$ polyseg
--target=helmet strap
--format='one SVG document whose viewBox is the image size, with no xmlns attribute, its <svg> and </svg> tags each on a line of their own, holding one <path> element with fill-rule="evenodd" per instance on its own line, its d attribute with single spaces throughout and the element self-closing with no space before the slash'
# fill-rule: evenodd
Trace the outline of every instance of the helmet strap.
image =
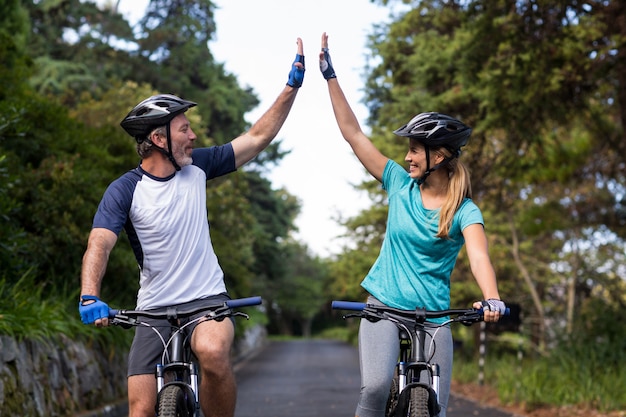
<svg viewBox="0 0 626 417">
<path fill-rule="evenodd" d="M 452 156 L 446 157 L 438 164 L 437 164 L 431 168 L 430 165 L 430 156 L 429 147 L 425 145 L 425 149 L 427 165 L 427 169 L 424 173 L 423 176 L 418 179 L 417 183 L 419 185 L 423 184 L 428 176 L 434 171 L 449 164 L 453 159 L 457 158 L 460 154 L 460 150 L 453 152 Z"/>
<path fill-rule="evenodd" d="M 419 186 L 420 185 L 423 184 L 432 171 L 436 169 L 436 167 L 435 166 L 432 170 L 430 167 L 430 148 L 429 146 L 424 144 L 425 153 L 426 159 L 426 164 L 427 168 L 422 177 L 418 178 L 417 182 Z"/>
<path fill-rule="evenodd" d="M 168 149 L 165 154 L 174 167 L 176 171 L 180 171 L 181 167 L 176 162 L 172 152 L 171 134 L 170 125 L 170 121 L 166 126 L 166 133 L 167 137 L 166 137 Z"/>
<path fill-rule="evenodd" d="M 155 148 L 167 158 L 171 162 L 174 167 L 176 171 L 180 171 L 181 167 L 177 163 L 174 158 L 171 150 L 172 148 L 171 141 L 170 136 L 171 138 L 170 124 L 169 126 L 169 122 L 166 126 L 166 139 L 168 148 L 167 150 L 161 147 L 156 145 L 151 139 L 143 139 L 150 142 L 154 148 Z M 138 143 L 142 142 L 136 137 Z"/>
</svg>

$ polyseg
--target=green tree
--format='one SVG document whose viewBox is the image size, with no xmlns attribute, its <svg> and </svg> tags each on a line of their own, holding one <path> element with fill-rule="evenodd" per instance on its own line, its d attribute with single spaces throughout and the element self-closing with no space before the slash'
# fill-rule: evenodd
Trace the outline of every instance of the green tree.
<svg viewBox="0 0 626 417">
<path fill-rule="evenodd" d="M 305 337 L 311 337 L 314 318 L 319 315 L 323 307 L 328 301 L 325 285 L 328 279 L 328 273 L 326 263 L 318 257 L 311 254 L 307 246 L 290 240 L 283 243 L 279 251 L 280 262 L 286 270 L 284 274 L 271 282 L 272 290 L 270 314 L 274 326 L 270 330 L 290 335 L 295 334 L 300 334 Z"/>
<path fill-rule="evenodd" d="M 520 2 L 499 0 L 495 1 L 414 1 L 388 25 L 379 25 L 369 39 L 373 57 L 377 57 L 369 71 L 366 87 L 373 141 L 384 153 L 400 162 L 407 145 L 401 141 L 389 141 L 390 132 L 403 124 L 416 112 L 436 110 L 458 117 L 474 127 L 472 138 L 462 157 L 471 167 L 475 198 L 484 211 L 488 234 L 497 233 L 490 247 L 499 275 L 510 282 L 524 285 L 527 291 L 502 292 L 504 297 L 522 303 L 531 321 L 540 323 L 536 341 L 542 346 L 547 312 L 572 323 L 574 312 L 588 300 L 591 287 L 605 281 L 599 271 L 583 266 L 591 260 L 585 257 L 573 258 L 572 244 L 591 241 L 600 235 L 623 234 L 624 222 L 624 154 L 623 126 L 624 64 L 624 24 L 614 18 L 625 13 L 623 2 Z M 468 269 L 459 262 L 454 282 L 471 279 Z M 554 266 L 566 259 L 576 267 L 565 272 Z M 613 240 L 614 248 L 623 250 L 623 241 Z M 551 308 L 557 305 L 568 306 L 567 311 Z M 562 293 L 556 288 L 570 288 Z"/>
<path fill-rule="evenodd" d="M 27 7 L 32 27 L 30 35 L 29 54 L 36 63 L 37 71 L 29 81 L 38 93 L 56 98 L 65 104 L 72 107 L 77 104 L 81 93 L 88 91 L 94 94 L 107 89 L 111 79 L 126 79 L 133 69 L 128 50 L 115 46 L 134 43 L 134 36 L 128 22 L 116 11 L 108 8 L 100 9 L 95 2 L 75 0 L 61 0 L 42 2 L 23 2 Z"/>
<path fill-rule="evenodd" d="M 137 68 L 136 76 L 142 77 L 140 81 L 147 82 L 160 91 L 174 93 L 203 104 L 198 108 L 209 129 L 206 134 L 211 137 L 219 144 L 227 142 L 245 130 L 244 114 L 260 103 L 251 90 L 240 88 L 235 77 L 225 72 L 223 65 L 215 61 L 207 45 L 213 37 L 215 30 L 215 22 L 213 16 L 214 4 L 209 0 L 196 1 L 188 0 L 151 0 L 145 15 L 139 23 L 141 36 L 138 40 L 139 48 L 137 54 L 150 62 L 138 61 L 143 68 Z M 149 66 L 152 71 L 144 71 Z"/>
<path fill-rule="evenodd" d="M 23 265 L 35 267 L 34 280 L 46 281 L 53 287 L 74 289 L 78 280 L 80 264 L 93 214 L 106 187 L 123 172 L 136 166 L 138 160 L 133 141 L 119 126 L 119 122 L 137 102 L 157 92 L 172 92 L 199 102 L 188 114 L 200 134 L 199 146 L 225 143 L 247 128 L 243 115 L 259 103 L 252 90 L 239 88 L 235 77 L 214 61 L 207 44 L 215 29 L 211 2 L 152 1 L 145 18 L 134 31 L 112 4 L 102 9 L 93 2 L 60 0 L 52 2 L 10 2 L 10 14 L 2 15 L 0 54 L 10 66 L 1 68 L 4 88 L 0 91 L 2 172 L 8 183 L 2 191 L 3 218 L 15 241 L 7 240 L 5 260 L 22 259 Z M 270 191 L 271 185 L 262 175 L 263 165 L 277 161 L 285 154 L 276 146 L 254 164 L 239 172 L 207 183 L 209 217 L 215 246 L 225 270 L 229 287 L 235 296 L 248 295 L 256 272 L 261 270 L 259 256 L 269 253 L 273 241 L 287 237 L 298 209 L 292 197 Z M 110 258 L 103 297 L 128 306 L 137 285 L 136 270 L 127 239 L 120 239 Z M 272 203 L 273 217 L 257 209 L 267 195 Z"/>
</svg>

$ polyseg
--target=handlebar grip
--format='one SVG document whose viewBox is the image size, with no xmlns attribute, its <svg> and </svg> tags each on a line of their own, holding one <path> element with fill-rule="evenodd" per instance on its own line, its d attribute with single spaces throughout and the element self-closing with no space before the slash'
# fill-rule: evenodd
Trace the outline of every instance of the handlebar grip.
<svg viewBox="0 0 626 417">
<path fill-rule="evenodd" d="M 118 313 L 119 315 L 120 310 L 114 309 L 109 308 L 108 318 L 114 318 Z"/>
<path fill-rule="evenodd" d="M 341 309 L 346 310 L 361 311 L 365 309 L 366 305 L 366 303 L 358 302 L 344 301 L 340 301 L 336 300 L 331 302 L 332 309 Z"/>
<path fill-rule="evenodd" d="M 250 297 L 238 299 L 228 300 L 226 301 L 226 305 L 230 308 L 237 308 L 249 306 L 259 305 L 263 302 L 261 296 L 253 296 L 255 297 Z"/>
</svg>

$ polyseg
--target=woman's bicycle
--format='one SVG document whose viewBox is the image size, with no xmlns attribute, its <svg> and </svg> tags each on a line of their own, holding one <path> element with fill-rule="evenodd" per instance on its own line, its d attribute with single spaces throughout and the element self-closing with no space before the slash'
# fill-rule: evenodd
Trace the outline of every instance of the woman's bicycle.
<svg viewBox="0 0 626 417">
<path fill-rule="evenodd" d="M 420 308 L 409 311 L 385 306 L 346 301 L 332 301 L 332 309 L 357 311 L 357 313 L 344 315 L 343 318 L 356 317 L 363 318 L 373 322 L 381 320 L 388 320 L 394 323 L 399 329 L 400 353 L 390 390 L 385 417 L 435 417 L 440 413 L 439 398 L 439 381 L 440 377 L 439 364 L 431 362 L 435 347 L 433 341 L 426 351 L 426 335 L 431 329 L 434 333 L 440 328 L 449 324 L 458 322 L 468 325 L 482 321 L 483 317 L 482 309 L 450 309 L 439 311 L 430 311 Z M 426 321 L 426 319 L 447 317 L 451 318 L 440 324 Z M 408 319 L 415 323 L 411 329 L 399 318 Z M 506 308 L 505 315 L 509 314 L 510 309 Z M 431 340 L 435 340 L 433 334 Z"/>
<path fill-rule="evenodd" d="M 242 316 L 248 319 L 249 315 L 232 309 L 262 304 L 262 298 L 257 296 L 247 298 L 228 300 L 222 304 L 214 307 L 202 306 L 187 310 L 172 308 L 164 312 L 129 310 L 118 310 L 110 309 L 109 314 L 112 324 L 128 328 L 135 326 L 146 326 L 153 329 L 163 344 L 162 362 L 156 365 L 155 373 L 157 382 L 157 392 L 156 415 L 162 417 L 199 417 L 199 389 L 198 366 L 193 357 L 190 346 L 190 335 L 184 330 L 190 325 L 210 320 L 220 321 L 233 316 Z M 141 320 L 142 318 L 167 319 L 171 326 L 171 332 L 167 340 L 150 324 Z M 178 320 L 190 317 L 206 310 L 206 314 L 188 322 L 181 326 Z"/>
</svg>

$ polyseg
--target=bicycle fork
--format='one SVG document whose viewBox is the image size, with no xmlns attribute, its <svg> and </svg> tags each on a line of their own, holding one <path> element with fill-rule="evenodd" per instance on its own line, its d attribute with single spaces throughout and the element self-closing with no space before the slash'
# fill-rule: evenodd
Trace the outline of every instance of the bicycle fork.
<svg viewBox="0 0 626 417">
<path fill-rule="evenodd" d="M 397 365 L 398 369 L 398 393 L 401 393 L 407 385 L 414 383 L 420 383 L 431 388 L 439 398 L 440 368 L 438 364 L 429 364 L 425 357 L 425 336 L 421 331 L 414 334 L 405 331 L 401 331 L 400 336 L 400 360 Z"/>
<path fill-rule="evenodd" d="M 169 362 L 165 365 L 157 363 L 156 370 L 157 392 L 160 392 L 166 384 L 166 375 L 171 374 L 176 375 L 176 380 L 167 382 L 188 382 L 189 386 L 193 392 L 196 406 L 199 404 L 199 398 L 198 369 L 196 364 L 192 360 L 186 361 L 184 357 L 185 356 L 184 347 L 185 343 L 184 339 L 185 337 L 182 332 L 176 330 L 171 337 L 170 342 Z M 189 381 L 185 381 L 187 375 Z"/>
<path fill-rule="evenodd" d="M 196 363 L 173 363 L 167 365 L 157 364 L 156 370 L 157 392 L 161 391 L 165 384 L 165 376 L 166 372 L 172 371 L 179 375 L 188 372 L 189 378 L 189 385 L 193 391 L 196 404 L 199 404 L 199 397 L 198 374 Z"/>
</svg>

